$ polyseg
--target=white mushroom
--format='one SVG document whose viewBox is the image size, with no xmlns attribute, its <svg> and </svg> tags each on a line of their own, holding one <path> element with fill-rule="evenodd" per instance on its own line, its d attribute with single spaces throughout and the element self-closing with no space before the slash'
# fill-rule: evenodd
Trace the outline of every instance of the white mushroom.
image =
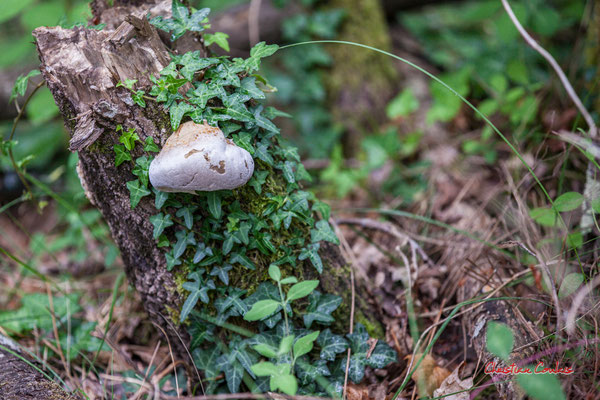
<svg viewBox="0 0 600 400">
<path fill-rule="evenodd" d="M 149 170 L 149 178 L 152 185 L 162 192 L 182 192 L 193 193 L 197 191 L 212 191 L 237 188 L 245 184 L 253 174 L 254 164 L 252 157 L 247 151 L 239 147 L 229 139 L 225 138 L 222 131 L 217 127 L 213 127 L 206 124 L 197 124 L 190 121 L 181 125 L 178 130 L 169 137 L 160 152 L 150 165 Z"/>
</svg>

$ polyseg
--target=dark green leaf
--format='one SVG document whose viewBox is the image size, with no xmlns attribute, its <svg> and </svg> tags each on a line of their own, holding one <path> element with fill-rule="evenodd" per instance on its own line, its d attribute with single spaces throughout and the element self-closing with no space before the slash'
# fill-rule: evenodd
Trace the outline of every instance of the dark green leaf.
<svg viewBox="0 0 600 400">
<path fill-rule="evenodd" d="M 366 360 L 367 365 L 373 368 L 377 369 L 386 367 L 389 364 L 397 361 L 397 356 L 396 351 L 384 342 L 379 340 L 376 345 L 371 354 Z"/>
<path fill-rule="evenodd" d="M 331 361 L 335 360 L 337 355 L 346 351 L 348 347 L 348 342 L 342 336 L 333 334 L 330 329 L 326 329 L 318 336 L 317 342 L 321 348 L 320 358 L 326 360 Z"/>
<path fill-rule="evenodd" d="M 215 192 L 208 192 L 207 194 L 207 198 L 209 210 L 212 216 L 216 219 L 219 220 L 222 214 L 221 203 L 221 198 L 219 194 Z"/>
<path fill-rule="evenodd" d="M 188 245 L 195 245 L 196 243 L 193 232 L 179 231 L 176 234 L 177 241 L 173 248 L 174 255 L 175 259 L 181 257 L 186 250 Z"/>
<path fill-rule="evenodd" d="M 150 217 L 149 220 L 153 224 L 154 228 L 153 233 L 153 238 L 156 239 L 161 235 L 165 228 L 174 225 L 171 219 L 171 215 L 167 214 L 160 213 Z"/>
<path fill-rule="evenodd" d="M 192 229 L 193 223 L 193 215 L 197 208 L 196 206 L 188 206 L 180 208 L 179 208 L 176 213 L 177 218 L 183 218 L 184 220 L 184 224 L 188 229 Z"/>
<path fill-rule="evenodd" d="M 320 243 L 313 243 L 302 249 L 298 257 L 299 260 L 304 260 L 308 258 L 317 271 L 321 274 L 323 270 L 323 265 L 319 253 Z"/>
</svg>

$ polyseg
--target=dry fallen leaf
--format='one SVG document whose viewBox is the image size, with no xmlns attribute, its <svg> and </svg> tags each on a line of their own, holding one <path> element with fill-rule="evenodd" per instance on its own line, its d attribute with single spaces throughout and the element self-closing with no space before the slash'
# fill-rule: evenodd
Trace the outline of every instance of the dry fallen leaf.
<svg viewBox="0 0 600 400">
<path fill-rule="evenodd" d="M 432 356 L 428 354 L 423 359 L 419 366 L 415 371 L 412 376 L 413 381 L 416 383 L 419 390 L 419 397 L 429 397 L 442 383 L 450 373 L 447 369 L 438 366 Z M 417 354 L 414 360 L 415 364 L 421 358 L 422 354 Z M 404 358 L 410 363 L 412 356 L 409 355 Z"/>
<path fill-rule="evenodd" d="M 449 375 L 446 378 L 434 392 L 434 397 L 445 396 L 445 400 L 469 400 L 470 394 L 467 390 L 473 388 L 473 378 L 469 377 L 463 380 L 459 379 L 459 370 L 462 366 L 459 366 Z M 457 393 L 455 392 L 465 391 L 461 393 Z M 455 393 L 457 394 L 450 394 Z"/>
<path fill-rule="evenodd" d="M 351 383 L 347 387 L 347 397 L 346 395 L 347 400 L 372 400 L 369 396 L 368 388 L 363 385 L 358 385 Z"/>
</svg>

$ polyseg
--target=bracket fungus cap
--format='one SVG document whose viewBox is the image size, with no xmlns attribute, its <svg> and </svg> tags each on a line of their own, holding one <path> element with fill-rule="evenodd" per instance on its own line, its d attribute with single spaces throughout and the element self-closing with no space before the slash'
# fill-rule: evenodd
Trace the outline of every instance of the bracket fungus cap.
<svg viewBox="0 0 600 400">
<path fill-rule="evenodd" d="M 162 192 L 180 192 L 195 193 L 195 191 L 213 191 L 236 188 L 245 185 L 252 175 L 254 170 L 254 161 L 249 152 L 227 139 L 219 128 L 210 126 L 206 122 L 200 125 L 190 121 L 181 125 L 167 140 L 160 152 L 149 166 L 149 178 L 152 185 Z"/>
</svg>

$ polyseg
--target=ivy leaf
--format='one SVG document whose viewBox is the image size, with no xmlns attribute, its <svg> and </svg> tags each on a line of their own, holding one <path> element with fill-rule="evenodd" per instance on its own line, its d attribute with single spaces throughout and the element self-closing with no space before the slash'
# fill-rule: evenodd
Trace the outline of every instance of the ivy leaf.
<svg viewBox="0 0 600 400">
<path fill-rule="evenodd" d="M 249 185 L 252 186 L 257 194 L 261 194 L 262 192 L 262 186 L 265 182 L 268 175 L 268 171 L 255 171 L 252 177 L 249 182 Z"/>
<path fill-rule="evenodd" d="M 189 81 L 192 81 L 194 76 L 195 72 L 202 70 L 211 66 L 219 62 L 219 60 L 215 58 L 205 58 L 200 56 L 199 51 L 185 53 L 177 63 L 183 66 L 180 71 L 181 75 Z"/>
<path fill-rule="evenodd" d="M 217 276 L 225 285 L 229 285 L 229 281 L 228 272 L 229 271 L 233 268 L 231 264 L 226 264 L 223 266 L 214 266 L 210 273 L 211 276 Z"/>
<path fill-rule="evenodd" d="M 309 298 L 309 305 L 303 318 L 306 328 L 310 328 L 313 322 L 317 321 L 323 324 L 329 324 L 335 321 L 331 315 L 339 306 L 343 299 L 339 296 L 329 294 L 323 295 L 318 291 L 314 291 Z"/>
<path fill-rule="evenodd" d="M 234 119 L 238 121 L 245 122 L 253 122 L 254 117 L 247 109 L 243 104 L 239 103 L 225 109 L 225 114 L 229 115 Z"/>
<path fill-rule="evenodd" d="M 134 79 L 126 79 L 123 81 L 119 81 L 116 86 L 117 87 L 124 87 L 130 90 L 133 90 L 133 87 L 135 83 L 137 83 L 138 80 Z"/>
<path fill-rule="evenodd" d="M 348 369 L 348 376 L 353 382 L 357 384 L 361 382 L 365 374 L 366 360 L 365 356 L 362 354 L 352 354 L 350 359 L 350 363 Z M 342 368 L 346 370 L 347 359 L 345 358 L 343 359 Z"/>
<path fill-rule="evenodd" d="M 293 168 L 295 164 L 295 163 L 290 161 L 286 161 L 280 164 L 279 163 L 278 168 L 282 170 L 284 178 L 285 178 L 287 182 L 292 183 L 296 182 L 295 181 L 295 177 Z"/>
<path fill-rule="evenodd" d="M 168 271 L 171 271 L 174 266 L 181 265 L 181 263 L 182 263 L 180 259 L 173 256 L 172 252 L 170 252 L 165 254 L 166 262 L 167 265 L 166 266 Z"/>
<path fill-rule="evenodd" d="M 176 0 L 173 0 L 172 5 L 172 18 L 166 19 L 161 16 L 153 18 L 150 22 L 159 29 L 169 32 L 172 32 L 171 39 L 174 41 L 184 35 L 186 31 L 193 31 L 200 32 L 204 30 L 202 23 L 205 20 L 209 13 L 208 7 L 194 12 L 190 17 L 188 8 Z"/>
<path fill-rule="evenodd" d="M 318 336 L 317 342 L 321 348 L 320 358 L 324 360 L 331 361 L 335 360 L 337 355 L 346 351 L 348 347 L 348 343 L 346 339 L 339 335 L 334 335 L 330 329 L 326 329 Z"/>
<path fill-rule="evenodd" d="M 193 232 L 179 231 L 176 234 L 177 241 L 173 248 L 174 255 L 175 259 L 181 257 L 187 248 L 188 245 L 195 245 L 196 243 Z"/>
<path fill-rule="evenodd" d="M 41 74 L 39 70 L 35 69 L 24 76 L 20 75 L 17 79 L 12 89 L 10 97 L 8 103 L 12 102 L 16 97 L 25 95 L 27 89 L 29 78 L 36 76 Z"/>
<path fill-rule="evenodd" d="M 318 200 L 313 203 L 312 210 L 314 212 L 319 212 L 324 220 L 329 220 L 330 216 L 331 207 L 327 204 L 321 201 Z"/>
<path fill-rule="evenodd" d="M 265 99 L 266 97 L 264 92 L 257 87 L 256 82 L 256 77 L 245 77 L 241 82 L 240 88 L 240 92 L 249 96 L 254 99 Z"/>
<path fill-rule="evenodd" d="M 197 303 L 199 299 L 200 295 L 200 291 L 198 290 L 193 290 L 188 296 L 182 307 L 180 315 L 180 322 L 181 322 L 185 321 L 189 314 L 193 309 Z"/>
<path fill-rule="evenodd" d="M 155 195 L 155 209 L 160 210 L 168 199 L 169 195 L 167 192 L 163 192 L 153 187 L 153 191 Z"/>
<path fill-rule="evenodd" d="M 312 243 L 302 249 L 297 259 L 301 260 L 309 259 L 320 275 L 323 270 L 323 264 L 319 253 L 320 243 Z"/>
<path fill-rule="evenodd" d="M 196 264 L 203 260 L 206 256 L 212 256 L 213 252 L 211 248 L 206 246 L 204 243 L 200 243 L 197 245 L 197 249 L 193 259 L 193 263 Z"/>
<path fill-rule="evenodd" d="M 251 57 L 259 59 L 262 58 L 267 57 L 275 53 L 279 48 L 279 46 L 275 44 L 271 45 L 266 45 L 265 41 L 258 43 L 252 48 L 250 53 Z"/>
<path fill-rule="evenodd" d="M 196 109 L 193 106 L 183 101 L 177 103 L 173 103 L 169 109 L 170 119 L 173 130 L 177 130 L 180 124 L 183 117 L 186 113 L 192 112 Z"/>
<path fill-rule="evenodd" d="M 263 319 L 268 317 L 272 315 L 281 305 L 280 303 L 274 300 L 261 300 L 256 302 L 248 312 L 244 315 L 244 319 L 248 321 L 255 321 Z"/>
<path fill-rule="evenodd" d="M 397 361 L 397 356 L 396 351 L 384 342 L 379 340 L 376 345 L 370 356 L 366 360 L 367 365 L 373 368 L 378 369 L 383 368 L 389 364 Z"/>
<path fill-rule="evenodd" d="M 327 367 L 327 361 L 322 359 L 315 362 L 307 362 L 306 357 L 302 357 L 296 364 L 295 370 L 296 374 L 300 381 L 301 385 L 308 385 L 313 382 L 316 382 L 318 378 L 325 376 L 329 376 L 332 374 Z"/>
<path fill-rule="evenodd" d="M 196 88 L 192 91 L 188 91 L 189 100 L 191 103 L 203 109 L 205 108 L 208 101 L 213 98 L 219 95 L 220 91 L 215 89 L 212 85 L 210 86 L 204 83 L 197 83 Z"/>
<path fill-rule="evenodd" d="M 229 258 L 230 263 L 234 264 L 237 263 L 251 270 L 255 270 L 255 267 L 251 260 L 244 254 L 236 253 L 231 253 L 230 260 Z"/>
<path fill-rule="evenodd" d="M 159 213 L 159 214 L 154 215 L 149 218 L 150 222 L 152 223 L 154 227 L 153 234 L 153 238 L 156 239 L 161 235 L 165 228 L 173 225 L 170 214 Z"/>
<path fill-rule="evenodd" d="M 222 214 L 221 203 L 221 198 L 219 194 L 215 192 L 208 192 L 207 195 L 208 207 L 211 214 L 215 219 L 219 220 Z"/>
<path fill-rule="evenodd" d="M 244 368 L 236 359 L 235 354 L 224 354 L 217 360 L 217 364 L 220 370 L 224 372 L 228 388 L 231 393 L 236 393 L 239 391 L 239 387 L 241 383 L 244 372 Z"/>
<path fill-rule="evenodd" d="M 203 34 L 204 41 L 206 46 L 209 46 L 214 43 L 216 44 L 227 52 L 231 51 L 228 42 L 229 35 L 225 33 L 221 32 L 215 32 L 214 34 L 208 33 Z"/>
<path fill-rule="evenodd" d="M 215 378 L 219 375 L 220 371 L 217 365 L 216 361 L 221 354 L 221 351 L 218 346 L 212 346 L 205 350 L 197 348 L 192 353 L 195 363 L 196 367 L 204 372 L 205 378 L 210 380 Z"/>
<path fill-rule="evenodd" d="M 140 140 L 134 128 L 130 128 L 129 130 L 121 134 L 119 140 L 125 147 L 128 151 L 132 151 L 135 146 L 135 142 Z"/>
<path fill-rule="evenodd" d="M 115 154 L 115 166 L 117 167 L 126 161 L 130 161 L 133 159 L 132 158 L 129 152 L 127 151 L 123 145 L 114 145 L 113 147 Z"/>
<path fill-rule="evenodd" d="M 219 313 L 223 313 L 229 309 L 229 308 L 233 308 L 234 312 L 234 315 L 243 315 L 248 311 L 248 307 L 244 301 L 240 297 L 247 292 L 246 291 L 234 287 L 230 287 L 228 296 L 224 298 L 221 297 L 215 301 L 215 306 Z"/>
<path fill-rule="evenodd" d="M 130 192 L 130 205 L 133 210 L 138 204 L 142 197 L 152 194 L 147 188 L 140 184 L 140 180 L 133 180 L 135 181 L 130 181 L 126 183 L 126 185 Z"/>
<path fill-rule="evenodd" d="M 339 245 L 339 240 L 329 224 L 326 220 L 321 220 L 316 223 L 315 228 L 311 230 L 311 242 L 315 243 L 324 240 Z"/>
<path fill-rule="evenodd" d="M 259 127 L 271 132 L 275 133 L 279 133 L 280 132 L 279 128 L 268 119 L 263 116 L 260 114 L 262 110 L 262 106 L 259 106 L 254 113 L 254 119 Z"/>
<path fill-rule="evenodd" d="M 136 159 L 135 166 L 131 172 L 138 177 L 143 186 L 147 187 L 149 180 L 149 168 L 151 161 L 147 156 L 143 156 Z"/>
<path fill-rule="evenodd" d="M 268 164 L 268 165 L 273 166 L 274 162 L 274 160 L 269 152 L 268 148 L 269 146 L 268 142 L 262 141 L 256 148 L 254 156 L 259 158 L 261 160 Z"/>
<path fill-rule="evenodd" d="M 189 291 L 190 293 L 187 298 L 182 307 L 180 315 L 180 321 L 183 322 L 196 305 L 200 297 L 204 297 L 202 295 L 206 296 L 206 289 L 212 285 L 208 284 L 213 281 L 206 282 L 208 283 L 202 287 L 202 292 L 200 288 L 201 284 L 201 274 L 205 271 L 196 271 L 188 274 L 188 279 L 192 279 L 192 281 L 185 282 L 182 286 L 185 290 Z M 214 283 L 211 288 L 214 289 Z"/>
<path fill-rule="evenodd" d="M 131 94 L 132 100 L 141 107 L 144 108 L 146 107 L 146 103 L 144 98 L 145 92 L 142 90 L 137 90 L 137 91 Z"/>
<path fill-rule="evenodd" d="M 176 211 L 176 216 L 179 218 L 183 218 L 184 220 L 184 224 L 188 229 L 192 229 L 193 225 L 193 214 L 196 210 L 197 208 L 196 206 L 192 206 L 190 207 L 186 206 L 186 207 L 179 208 L 177 212 Z"/>
<path fill-rule="evenodd" d="M 288 302 L 307 296 L 319 285 L 319 280 L 308 280 L 293 285 L 289 290 L 286 298 Z"/>
<path fill-rule="evenodd" d="M 149 152 L 159 152 L 160 150 L 156 143 L 155 143 L 153 138 L 150 136 L 148 136 L 145 141 L 144 150 L 144 151 Z"/>
</svg>

